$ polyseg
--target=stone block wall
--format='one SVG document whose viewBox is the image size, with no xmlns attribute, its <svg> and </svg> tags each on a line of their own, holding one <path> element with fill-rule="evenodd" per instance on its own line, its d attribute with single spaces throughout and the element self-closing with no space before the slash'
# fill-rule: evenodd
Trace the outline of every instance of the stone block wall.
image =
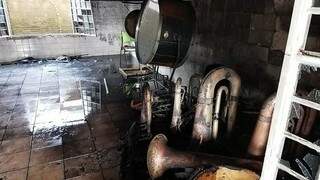
<svg viewBox="0 0 320 180">
<path fill-rule="evenodd" d="M 193 4 L 196 11 L 198 21 L 194 46 L 198 46 L 193 48 L 196 55 L 189 60 L 206 64 L 221 63 L 233 66 L 243 66 L 243 70 L 248 72 L 247 64 L 256 64 L 257 68 L 261 68 L 272 79 L 277 80 L 282 63 L 287 40 L 294 0 L 194 0 Z M 313 17 L 307 45 L 307 50 L 320 50 L 320 17 Z M 204 53 L 209 51 L 211 53 Z"/>
<path fill-rule="evenodd" d="M 195 62 L 204 65 L 204 66 L 217 63 L 226 65 L 236 70 L 246 83 L 255 85 L 260 82 L 266 84 L 260 86 L 268 86 L 270 92 L 276 90 L 284 55 L 290 24 L 294 0 L 192 0 L 195 9 L 197 18 L 196 30 L 192 47 L 190 49 L 190 55 L 185 66 L 189 66 L 188 63 Z M 320 51 L 320 17 L 313 17 L 307 45 L 307 50 Z"/>
<path fill-rule="evenodd" d="M 193 42 L 190 50 L 190 54 L 184 66 L 179 68 L 175 78 L 179 76 L 185 78 L 183 81 L 187 81 L 191 74 L 196 72 L 195 70 L 187 71 L 181 71 L 195 65 L 204 67 L 213 64 L 222 64 L 232 68 L 240 74 L 243 83 L 247 86 L 252 86 L 265 92 L 266 95 L 276 91 L 286 46 L 294 0 L 192 0 L 195 9 L 197 18 L 196 29 Z M 320 17 L 313 17 L 306 49 L 316 51 L 320 51 Z M 202 70 L 205 68 L 194 68 L 198 70 Z"/>
</svg>

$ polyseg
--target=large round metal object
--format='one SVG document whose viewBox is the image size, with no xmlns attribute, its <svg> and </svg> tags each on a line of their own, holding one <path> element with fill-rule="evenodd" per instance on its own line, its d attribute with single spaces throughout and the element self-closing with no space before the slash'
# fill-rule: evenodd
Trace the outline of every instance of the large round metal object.
<svg viewBox="0 0 320 180">
<path fill-rule="evenodd" d="M 191 43 L 193 33 L 195 18 L 194 11 L 191 2 L 187 2 L 178 0 L 149 0 L 144 7 L 142 14 L 140 16 L 136 33 L 136 51 L 139 62 L 143 64 L 152 64 L 173 67 L 177 67 L 183 64 Z"/>
<path fill-rule="evenodd" d="M 141 11 L 139 10 L 135 10 L 133 11 L 132 11 L 126 16 L 125 21 L 125 27 L 126 31 L 128 34 L 130 36 L 134 38 L 135 38 L 136 31 L 136 27 L 138 23 L 139 17 Z"/>
</svg>

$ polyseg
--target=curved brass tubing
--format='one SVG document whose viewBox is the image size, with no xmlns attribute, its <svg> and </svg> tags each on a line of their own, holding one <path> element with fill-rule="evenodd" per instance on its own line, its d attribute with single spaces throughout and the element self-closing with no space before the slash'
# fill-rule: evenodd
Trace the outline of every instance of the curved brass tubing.
<svg viewBox="0 0 320 180">
<path fill-rule="evenodd" d="M 236 115 L 238 102 L 238 97 L 240 93 L 241 80 L 238 74 L 231 69 L 223 67 L 222 68 L 218 68 L 211 71 L 204 79 L 201 85 L 199 94 L 198 99 L 193 130 L 193 136 L 192 134 L 193 139 L 201 143 L 206 142 L 212 139 L 212 124 L 213 98 L 215 97 L 214 93 L 217 85 L 220 81 L 225 79 L 230 82 L 230 95 L 228 100 L 229 102 L 228 108 L 227 129 L 227 136 L 230 136 L 234 126 L 235 122 Z"/>
<path fill-rule="evenodd" d="M 181 123 L 181 110 L 182 94 L 182 79 L 179 77 L 176 82 L 175 87 L 174 101 L 173 112 L 171 124 L 171 127 L 172 131 L 177 132 Z"/>
<path fill-rule="evenodd" d="M 141 111 L 140 122 L 138 123 L 142 124 L 146 124 L 147 126 L 147 131 L 150 136 L 151 132 L 151 128 L 152 112 L 152 96 L 149 84 L 145 83 L 143 87 L 144 95 L 142 107 Z"/>
<path fill-rule="evenodd" d="M 265 151 L 265 150 L 269 133 L 272 117 L 276 99 L 276 94 L 275 94 L 271 96 L 264 102 L 264 103 L 260 112 L 259 117 L 257 121 L 255 129 L 248 148 L 248 154 L 252 156 L 258 156 L 256 157 L 263 156 Z"/>
<path fill-rule="evenodd" d="M 219 120 L 222 118 L 218 115 L 220 115 L 221 105 L 222 97 L 223 93 L 225 93 L 226 99 L 226 101 L 228 101 L 228 97 L 229 91 L 227 87 L 226 86 L 222 86 L 218 89 L 216 98 L 215 109 L 213 119 L 212 131 L 212 135 L 213 139 L 217 139 L 218 138 L 219 126 Z M 227 111 L 225 108 L 224 111 L 223 118 L 226 118 L 227 112 Z"/>
</svg>

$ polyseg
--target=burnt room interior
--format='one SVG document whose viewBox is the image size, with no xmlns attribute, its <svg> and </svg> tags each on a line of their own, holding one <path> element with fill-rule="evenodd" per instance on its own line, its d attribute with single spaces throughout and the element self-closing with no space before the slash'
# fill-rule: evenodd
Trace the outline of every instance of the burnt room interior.
<svg viewBox="0 0 320 180">
<path fill-rule="evenodd" d="M 320 0 L 314 0 L 27 0 L 0 0 L 0 180 L 141 180 L 145 179 L 182 180 L 320 180 Z"/>
</svg>

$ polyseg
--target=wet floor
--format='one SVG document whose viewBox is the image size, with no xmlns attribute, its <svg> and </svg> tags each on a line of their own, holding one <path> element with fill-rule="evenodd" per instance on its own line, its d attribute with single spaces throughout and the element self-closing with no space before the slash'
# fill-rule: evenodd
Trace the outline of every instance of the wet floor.
<svg viewBox="0 0 320 180">
<path fill-rule="evenodd" d="M 52 61 L 30 64 L 17 64 L 0 66 L 0 180 L 37 180 L 84 179 L 88 180 L 113 179 L 119 179 L 120 151 L 120 138 L 124 133 L 134 114 L 130 109 L 126 99 L 121 93 L 121 77 L 116 71 L 116 67 L 110 59 L 106 57 L 99 60 L 93 59 L 60 63 Z M 84 105 L 81 98 L 80 81 L 96 81 L 101 82 L 101 97 L 97 96 L 101 101 L 102 107 L 90 108 L 88 112 L 84 112 Z M 106 76 L 109 87 L 110 95 L 105 94 L 103 80 Z M 85 119 L 85 113 L 90 115 Z"/>
</svg>

